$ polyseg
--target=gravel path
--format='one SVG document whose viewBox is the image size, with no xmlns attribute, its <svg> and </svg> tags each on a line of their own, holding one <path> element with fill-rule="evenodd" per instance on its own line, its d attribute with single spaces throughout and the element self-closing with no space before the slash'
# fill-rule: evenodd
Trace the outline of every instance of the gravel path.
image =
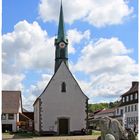
<svg viewBox="0 0 140 140">
<path fill-rule="evenodd" d="M 97 136 L 63 136 L 59 137 L 61 136 L 57 137 L 58 136 L 54 137 L 56 136 L 52 137 L 41 137 L 27 138 L 18 138 L 16 137 L 14 138 L 14 135 L 4 135 L 2 139 L 3 140 L 10 140 L 15 139 L 24 140 L 34 140 L 32 139 L 37 140 L 96 140 L 97 138 Z"/>
</svg>

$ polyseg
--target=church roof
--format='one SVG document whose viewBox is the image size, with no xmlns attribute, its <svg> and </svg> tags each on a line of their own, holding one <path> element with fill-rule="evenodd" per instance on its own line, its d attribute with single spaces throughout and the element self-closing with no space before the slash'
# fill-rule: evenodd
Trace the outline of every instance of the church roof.
<svg viewBox="0 0 140 140">
<path fill-rule="evenodd" d="M 20 104 L 20 100 L 21 100 L 21 104 L 22 104 L 21 93 L 21 91 L 2 91 L 2 113 L 18 113 L 19 111 Z M 22 108 L 22 105 L 21 106 Z"/>
</svg>

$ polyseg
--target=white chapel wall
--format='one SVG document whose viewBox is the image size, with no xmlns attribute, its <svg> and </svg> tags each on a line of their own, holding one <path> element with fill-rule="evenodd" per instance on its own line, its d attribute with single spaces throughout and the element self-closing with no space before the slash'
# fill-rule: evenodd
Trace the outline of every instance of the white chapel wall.
<svg viewBox="0 0 140 140">
<path fill-rule="evenodd" d="M 39 121 L 39 101 L 38 99 L 34 106 L 34 127 L 35 131 L 39 132 L 39 124 L 40 126 Z"/>
<path fill-rule="evenodd" d="M 85 113 L 86 107 L 86 96 L 83 94 L 82 93 L 74 79 L 73 79 L 71 75 L 64 64 L 65 63 L 62 63 L 56 74 L 53 78 L 50 85 L 48 87 L 44 94 L 43 93 L 41 97 L 42 107 L 41 113 L 42 119 L 42 130 L 45 131 L 57 131 L 58 127 L 57 129 L 58 121 L 56 120 L 60 117 L 63 117 L 70 118 L 70 131 L 79 130 L 86 127 L 86 111 Z M 64 82 L 66 83 L 66 92 L 62 93 L 61 90 L 61 83 Z"/>
</svg>

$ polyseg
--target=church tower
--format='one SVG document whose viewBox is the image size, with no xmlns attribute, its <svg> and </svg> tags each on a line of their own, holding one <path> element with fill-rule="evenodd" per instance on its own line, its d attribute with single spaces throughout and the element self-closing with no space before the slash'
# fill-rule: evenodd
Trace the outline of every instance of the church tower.
<svg viewBox="0 0 140 140">
<path fill-rule="evenodd" d="M 58 31 L 57 38 L 55 40 L 55 48 L 56 46 L 55 53 L 55 71 L 54 69 L 55 73 L 63 60 L 68 67 L 68 39 L 66 39 L 65 31 L 64 27 L 64 23 L 63 10 L 62 3 L 61 1 L 61 5 L 59 19 Z"/>
</svg>

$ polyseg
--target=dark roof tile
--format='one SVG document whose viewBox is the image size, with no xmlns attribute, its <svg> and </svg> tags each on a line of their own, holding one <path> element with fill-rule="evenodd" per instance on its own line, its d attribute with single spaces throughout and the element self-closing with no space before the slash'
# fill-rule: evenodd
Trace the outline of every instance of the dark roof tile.
<svg viewBox="0 0 140 140">
<path fill-rule="evenodd" d="M 131 83 L 133 84 L 132 85 L 130 89 L 125 93 L 120 96 L 124 96 L 129 95 L 133 93 L 138 92 L 139 84 L 139 82 L 135 81 Z"/>
</svg>

